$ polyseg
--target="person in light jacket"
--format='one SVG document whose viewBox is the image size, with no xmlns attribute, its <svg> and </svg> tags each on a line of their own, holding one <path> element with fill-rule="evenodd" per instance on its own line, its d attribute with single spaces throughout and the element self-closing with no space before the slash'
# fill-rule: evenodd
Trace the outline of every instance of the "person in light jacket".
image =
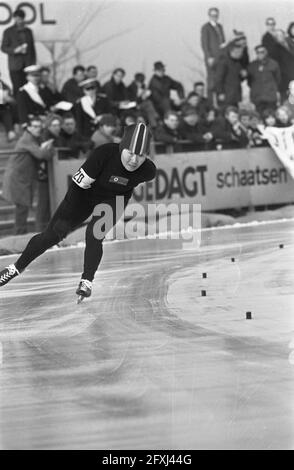
<svg viewBox="0 0 294 470">
<path fill-rule="evenodd" d="M 50 160 L 53 155 L 53 146 L 50 140 L 42 144 L 41 143 L 42 124 L 39 118 L 33 118 L 29 119 L 28 126 L 18 141 L 15 148 L 16 153 L 10 158 L 4 174 L 3 185 L 3 198 L 16 205 L 15 212 L 15 235 L 27 233 L 27 222 L 29 210 L 32 205 L 37 175 L 37 162 L 43 160 Z"/>
</svg>

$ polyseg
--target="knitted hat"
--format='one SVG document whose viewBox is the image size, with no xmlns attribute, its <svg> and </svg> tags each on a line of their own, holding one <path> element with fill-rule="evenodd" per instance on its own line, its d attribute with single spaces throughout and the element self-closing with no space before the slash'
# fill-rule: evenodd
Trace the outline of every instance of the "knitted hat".
<svg viewBox="0 0 294 470">
<path fill-rule="evenodd" d="M 142 156 L 142 155 L 150 153 L 150 146 L 151 134 L 148 127 L 143 123 L 138 123 L 133 125 L 127 126 L 124 131 L 124 134 L 121 141 L 119 145 L 121 153 L 123 149 L 128 149 L 132 153 Z"/>
</svg>

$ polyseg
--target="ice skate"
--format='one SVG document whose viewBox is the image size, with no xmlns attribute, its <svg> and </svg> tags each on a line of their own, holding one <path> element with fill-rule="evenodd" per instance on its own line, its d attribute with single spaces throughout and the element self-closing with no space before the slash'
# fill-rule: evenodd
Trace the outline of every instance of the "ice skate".
<svg viewBox="0 0 294 470">
<path fill-rule="evenodd" d="M 17 270 L 17 269 L 14 264 L 12 264 L 7 267 L 3 269 L 0 273 L 0 286 L 4 286 L 6 284 L 15 277 L 21 273 Z"/>
<path fill-rule="evenodd" d="M 78 287 L 76 291 L 77 296 L 78 294 L 78 298 L 77 302 L 78 304 L 82 302 L 83 301 L 85 297 L 90 297 L 92 292 L 92 282 L 88 280 L 82 279 L 81 280 Z"/>
</svg>

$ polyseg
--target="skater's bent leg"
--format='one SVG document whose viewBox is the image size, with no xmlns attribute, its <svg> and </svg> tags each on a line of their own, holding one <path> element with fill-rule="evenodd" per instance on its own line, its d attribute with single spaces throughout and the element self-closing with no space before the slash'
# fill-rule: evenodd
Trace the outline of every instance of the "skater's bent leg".
<svg viewBox="0 0 294 470">
<path fill-rule="evenodd" d="M 50 248 L 58 243 L 76 228 L 85 220 L 89 217 L 93 209 L 92 205 L 86 205 L 84 204 L 80 206 L 76 205 L 73 211 L 69 212 L 70 208 L 67 201 L 63 201 L 58 208 L 52 218 L 45 231 L 34 236 L 30 241 L 22 254 L 15 264 L 16 268 L 20 271 L 22 271 L 34 260 Z"/>
<path fill-rule="evenodd" d="M 15 264 L 16 268 L 21 272 L 34 260 L 42 254 L 47 250 L 61 241 L 67 233 L 65 230 L 63 233 L 54 227 L 53 229 L 50 224 L 45 231 L 36 235 L 32 237 L 24 251 L 20 257 Z"/>
<path fill-rule="evenodd" d="M 103 253 L 103 241 L 106 235 L 117 223 L 123 214 L 127 203 L 127 199 L 122 203 L 124 204 L 116 205 L 116 200 L 111 200 L 106 202 L 111 209 L 109 214 L 111 218 L 107 221 L 106 226 L 101 221 L 102 217 L 104 221 L 104 215 L 103 210 L 99 216 L 94 215 L 88 225 L 86 231 L 86 244 L 84 256 L 84 271 L 81 278 L 92 282 L 101 261 Z"/>
<path fill-rule="evenodd" d="M 82 275 L 82 279 L 86 279 L 87 280 L 92 281 L 100 263 L 103 253 L 103 248 L 102 244 L 104 239 L 99 239 L 95 237 L 94 230 L 94 226 L 97 219 L 94 216 L 87 227 L 86 232 L 86 245 L 84 255 L 84 271 Z"/>
</svg>

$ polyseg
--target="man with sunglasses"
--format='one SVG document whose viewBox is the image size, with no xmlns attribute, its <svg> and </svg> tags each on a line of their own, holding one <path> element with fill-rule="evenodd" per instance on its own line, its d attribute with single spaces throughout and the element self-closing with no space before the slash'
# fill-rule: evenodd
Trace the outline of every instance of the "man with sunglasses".
<svg viewBox="0 0 294 470">
<path fill-rule="evenodd" d="M 79 85 L 83 91 L 84 96 L 79 99 L 74 106 L 74 113 L 76 117 L 77 124 L 77 128 L 80 134 L 89 139 L 90 139 L 97 128 L 97 126 L 102 117 L 102 115 L 110 112 L 111 108 L 108 98 L 103 93 L 98 93 L 97 86 L 97 82 L 95 78 L 89 78 L 82 81 Z"/>
<path fill-rule="evenodd" d="M 45 231 L 34 236 L 29 242 L 23 253 L 17 261 L 0 272 L 0 286 L 4 285 L 19 274 L 35 259 L 51 247 L 58 243 L 71 232 L 78 227 L 93 214 L 86 230 L 86 244 L 84 256 L 84 270 L 78 288 L 76 292 L 80 300 L 91 295 L 93 278 L 102 258 L 103 250 L 102 243 L 105 236 L 112 228 L 122 215 L 135 187 L 140 183 L 154 179 L 156 171 L 154 163 L 146 157 L 150 154 L 150 141 L 151 135 L 147 126 L 142 123 L 127 126 L 120 144 L 112 143 L 106 144 L 93 150 L 87 160 L 75 174 L 64 199 L 57 209 Z"/>
</svg>

